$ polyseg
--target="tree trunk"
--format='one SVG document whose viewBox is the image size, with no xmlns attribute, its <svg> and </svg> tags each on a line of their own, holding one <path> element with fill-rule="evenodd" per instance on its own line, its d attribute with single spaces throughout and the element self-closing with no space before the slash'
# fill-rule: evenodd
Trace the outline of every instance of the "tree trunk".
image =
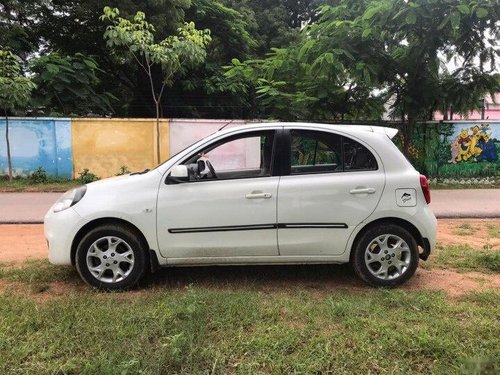
<svg viewBox="0 0 500 375">
<path fill-rule="evenodd" d="M 156 105 L 156 123 L 157 143 L 157 162 L 159 165 L 161 161 L 160 158 L 161 155 L 160 150 L 161 143 L 160 138 L 160 111 L 159 107 L 160 105 L 159 101 L 155 103 Z"/>
<path fill-rule="evenodd" d="M 404 153 L 406 157 L 410 160 L 413 160 L 410 156 L 410 152 L 409 152 L 414 129 L 415 122 L 415 118 L 412 114 L 408 113 L 408 122 L 406 128 L 405 126 L 404 136 L 405 140 L 404 141 Z"/>
<path fill-rule="evenodd" d="M 12 181 L 13 176 L 12 175 L 12 165 L 10 149 L 9 132 L 9 126 L 7 112 L 5 112 L 6 126 L 5 134 L 6 138 L 6 147 L 7 153 L 8 169 L 9 181 Z"/>
</svg>

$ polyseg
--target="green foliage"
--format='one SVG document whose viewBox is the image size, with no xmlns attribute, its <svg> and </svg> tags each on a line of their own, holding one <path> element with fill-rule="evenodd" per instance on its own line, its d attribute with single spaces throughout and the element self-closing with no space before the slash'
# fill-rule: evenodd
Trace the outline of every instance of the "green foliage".
<svg viewBox="0 0 500 375">
<path fill-rule="evenodd" d="M 35 88 L 35 84 L 27 77 L 22 74 L 18 58 L 12 52 L 5 50 L 0 50 L 0 108 L 6 113 L 26 106 L 31 96 L 31 91 Z"/>
<path fill-rule="evenodd" d="M 438 170 L 438 176 L 442 178 L 448 177 L 457 178 L 489 177 L 494 176 L 500 176 L 500 163 L 482 162 L 472 163 L 462 162 L 464 163 L 450 164 L 445 164 L 440 166 Z"/>
<path fill-rule="evenodd" d="M 100 178 L 93 173 L 88 170 L 90 169 L 84 168 L 82 172 L 79 173 L 79 177 L 77 179 L 80 183 L 85 184 L 86 184 L 99 180 Z"/>
<path fill-rule="evenodd" d="M 0 48 L 12 51 L 15 55 L 19 56 L 24 60 L 32 53 L 38 50 L 38 46 L 40 39 L 36 32 L 37 20 L 34 15 L 39 13 L 44 0 L 32 0 L 28 1 L 18 0 L 2 0 L 0 3 Z"/>
<path fill-rule="evenodd" d="M 9 180 L 13 179 L 12 164 L 10 150 L 9 127 L 8 116 L 9 112 L 19 109 L 27 104 L 31 95 L 31 91 L 35 88 L 35 84 L 27 77 L 22 74 L 20 65 L 17 57 L 11 51 L 0 49 L 0 108 L 4 113 L 6 122 L 5 129 L 5 134 L 6 142 Z"/>
<path fill-rule="evenodd" d="M 203 62 L 206 56 L 206 46 L 211 41 L 210 30 L 196 30 L 194 22 L 185 23 L 177 29 L 177 34 L 169 36 L 159 42 L 155 42 L 155 27 L 145 20 L 145 13 L 138 11 L 132 19 L 122 18 L 118 9 L 106 6 L 100 20 L 110 23 L 104 34 L 107 46 L 113 49 L 124 49 L 128 59 L 135 61 L 149 79 L 151 94 L 156 111 L 157 145 L 157 161 L 160 162 L 160 130 L 159 123 L 161 102 L 165 87 L 170 86 L 177 75 L 181 75 L 186 72 L 188 68 L 195 66 Z M 153 73 L 154 69 L 159 67 L 161 72 L 161 83 L 155 85 Z"/>
<path fill-rule="evenodd" d="M 308 40 L 305 44 L 285 49 L 273 49 L 266 59 L 260 60 L 250 60 L 243 62 L 233 59 L 232 65 L 227 67 L 226 76 L 235 86 L 239 85 L 244 87 L 244 92 L 251 95 L 254 89 L 261 109 L 260 117 L 268 116 L 284 120 L 298 120 L 319 121 L 374 118 L 379 118 L 383 112 L 383 101 L 365 85 L 352 82 L 350 72 L 338 61 L 338 55 L 344 53 L 339 50 L 322 53 L 315 60 L 303 61 L 305 55 L 311 50 L 315 48 L 314 40 Z"/>
<path fill-rule="evenodd" d="M 111 101 L 117 99 L 108 92 L 100 93 L 96 91 L 100 81 L 96 73 L 102 73 L 94 59 L 78 53 L 73 56 L 62 56 L 57 53 L 52 53 L 36 59 L 31 62 L 31 69 L 35 74 L 33 80 L 38 85 L 32 99 L 32 104 L 36 114 L 53 116 L 60 115 L 72 116 L 79 115 L 83 116 L 98 113 L 102 115 L 112 113 Z"/>
<path fill-rule="evenodd" d="M 46 172 L 42 167 L 38 167 L 29 177 L 32 183 L 37 184 L 45 183 L 49 180 L 48 176 Z"/>
<path fill-rule="evenodd" d="M 118 176 L 125 175 L 130 173 L 130 171 L 126 165 L 122 165 L 124 166 L 121 166 L 119 172 L 115 175 Z"/>
<path fill-rule="evenodd" d="M 162 72 L 163 84 L 171 84 L 174 75 L 184 70 L 188 67 L 201 63 L 205 59 L 206 53 L 205 46 L 211 41 L 210 30 L 197 30 L 193 22 L 185 23 L 177 29 L 177 35 L 171 35 L 156 44 L 154 36 L 155 27 L 146 21 L 144 12 L 137 12 L 131 20 L 119 17 L 119 10 L 115 8 L 105 7 L 101 20 L 111 23 L 106 29 L 104 34 L 108 47 L 124 47 L 132 58 L 150 75 L 152 65 L 160 65 Z M 161 98 L 161 90 L 157 97 Z M 152 88 L 154 93 L 154 84 Z"/>
</svg>

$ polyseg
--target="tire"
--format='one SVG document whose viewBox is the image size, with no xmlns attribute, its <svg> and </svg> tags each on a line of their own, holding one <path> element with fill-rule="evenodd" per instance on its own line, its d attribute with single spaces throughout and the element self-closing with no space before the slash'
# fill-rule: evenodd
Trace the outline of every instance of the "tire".
<svg viewBox="0 0 500 375">
<path fill-rule="evenodd" d="M 415 239 L 408 231 L 401 227 L 393 224 L 380 224 L 367 230 L 356 243 L 351 261 L 354 269 L 357 275 L 368 284 L 377 287 L 394 287 L 402 284 L 412 277 L 418 266 L 419 258 L 418 247 Z"/>
<path fill-rule="evenodd" d="M 77 248 L 75 261 L 77 270 L 82 279 L 92 287 L 102 290 L 111 291 L 128 289 L 135 285 L 144 275 L 148 264 L 148 250 L 140 240 L 137 233 L 126 226 L 117 224 L 108 224 L 94 228 L 83 237 Z"/>
</svg>

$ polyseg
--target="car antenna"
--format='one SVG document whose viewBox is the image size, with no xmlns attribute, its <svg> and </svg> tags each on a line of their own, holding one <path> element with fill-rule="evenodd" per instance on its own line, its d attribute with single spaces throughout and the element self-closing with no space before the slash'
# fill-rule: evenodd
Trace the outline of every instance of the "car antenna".
<svg viewBox="0 0 500 375">
<path fill-rule="evenodd" d="M 231 120 L 225 124 L 219 129 L 217 130 L 220 131 L 224 129 L 224 128 L 231 124 L 234 120 L 233 118 L 232 120 Z"/>
</svg>

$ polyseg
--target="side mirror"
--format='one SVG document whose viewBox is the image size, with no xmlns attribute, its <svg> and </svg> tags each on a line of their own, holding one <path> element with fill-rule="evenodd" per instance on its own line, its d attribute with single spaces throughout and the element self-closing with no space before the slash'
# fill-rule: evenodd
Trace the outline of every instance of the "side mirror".
<svg viewBox="0 0 500 375">
<path fill-rule="evenodd" d="M 183 165 L 176 165 L 171 169 L 170 173 L 167 178 L 166 183 L 169 184 L 175 184 L 189 181 L 189 174 L 187 166 Z"/>
</svg>

